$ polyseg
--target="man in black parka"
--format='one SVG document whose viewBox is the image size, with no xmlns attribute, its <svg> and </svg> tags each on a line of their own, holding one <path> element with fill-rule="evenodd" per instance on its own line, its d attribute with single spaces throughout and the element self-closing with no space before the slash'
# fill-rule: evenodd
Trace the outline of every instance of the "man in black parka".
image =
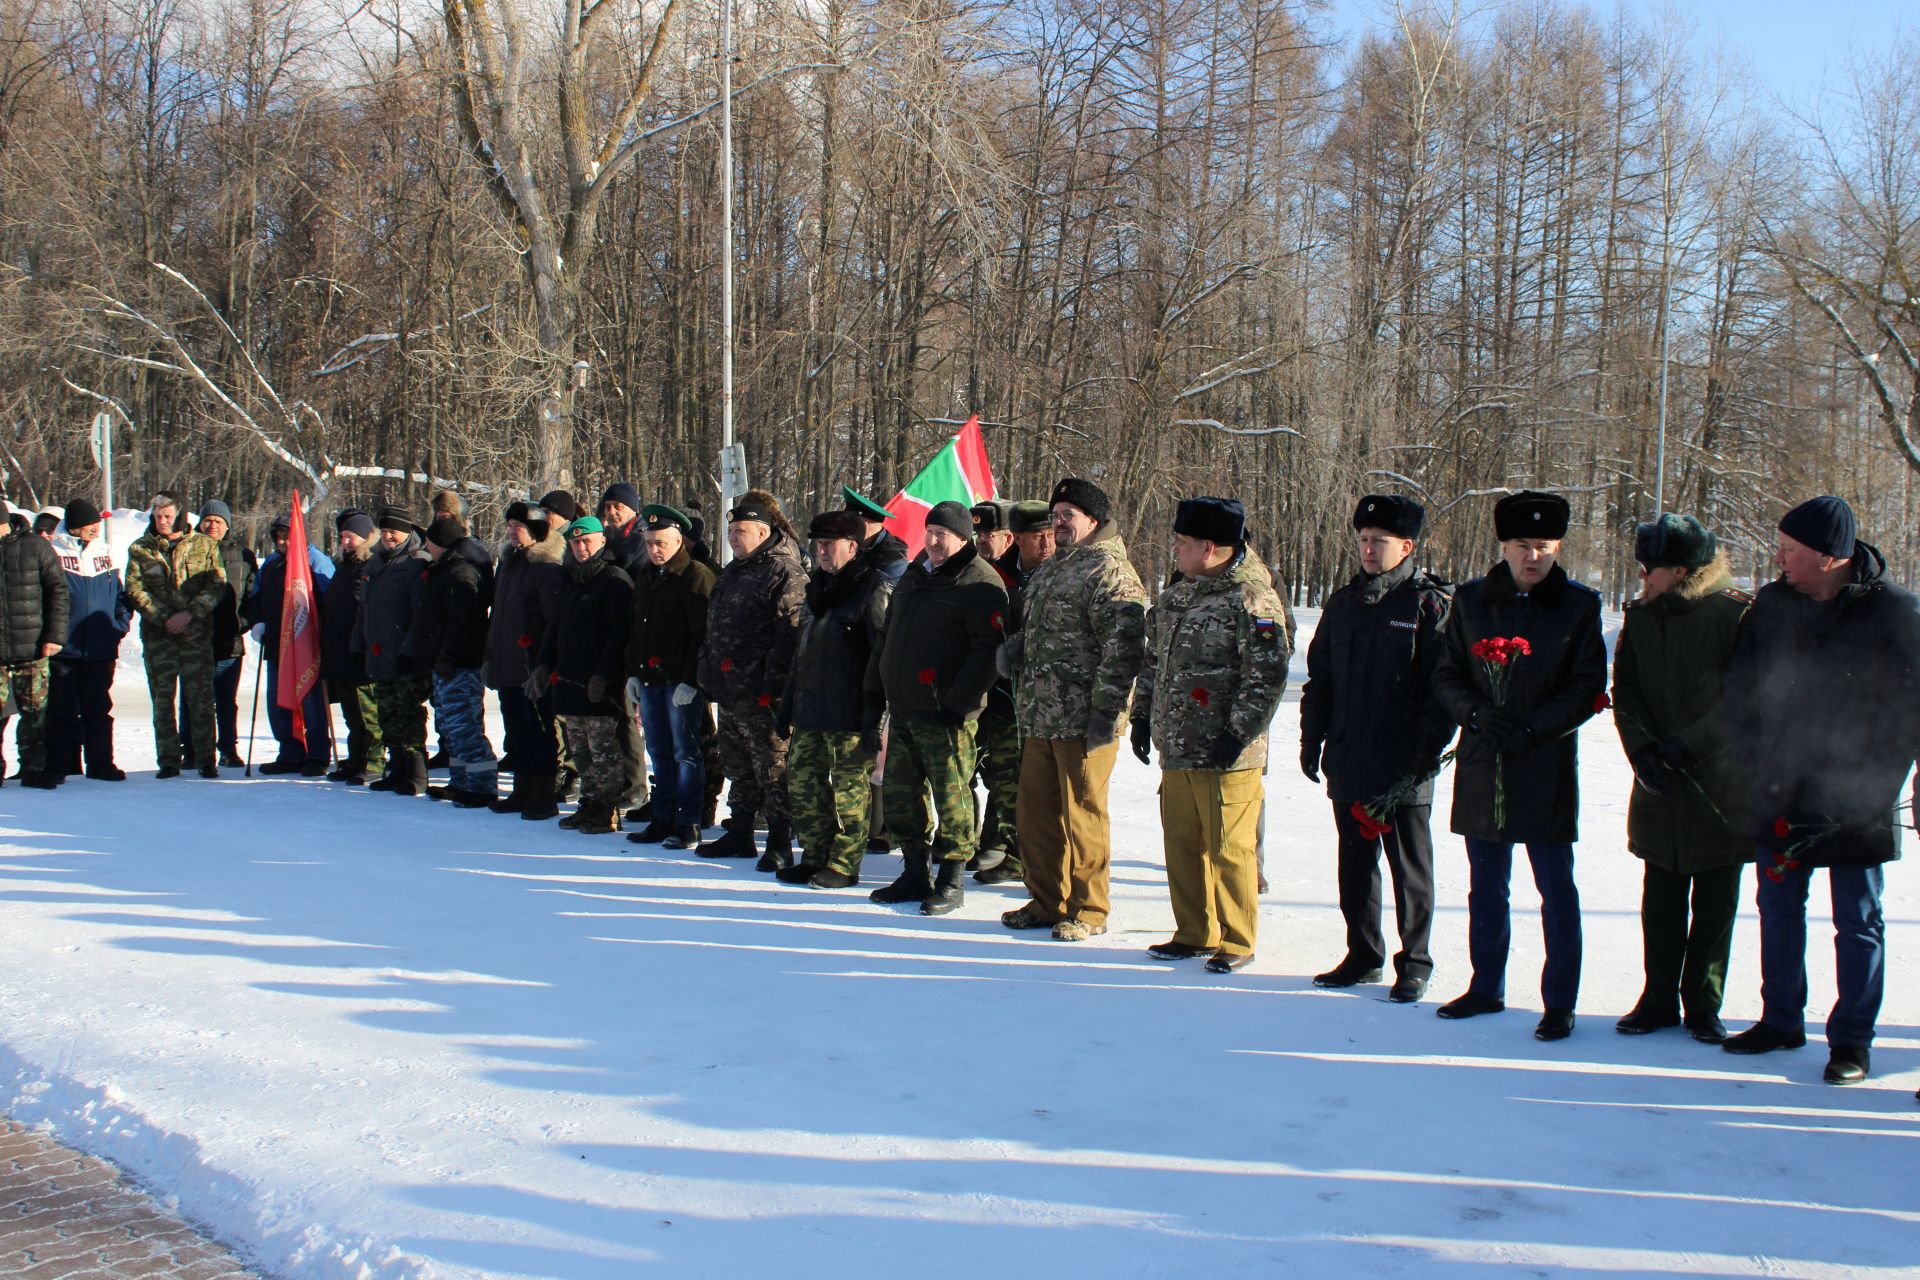
<svg viewBox="0 0 1920 1280">
<path fill-rule="evenodd" d="M 467 808 L 488 808 L 497 796 L 497 759 L 485 733 L 483 667 L 486 653 L 487 613 L 491 601 L 492 567 L 482 547 L 478 555 L 488 566 L 484 575 L 471 550 L 480 546 L 458 516 L 442 514 L 429 525 L 423 544 L 431 564 L 425 571 L 404 648 L 406 656 L 431 675 L 431 694 L 436 726 L 449 761 L 449 784 L 428 787 L 428 795 Z"/>
<path fill-rule="evenodd" d="M 1577 730 L 1603 707 L 1608 672 L 1597 592 L 1572 580 L 1555 561 L 1571 515 L 1564 497 L 1524 490 L 1501 499 L 1493 512 L 1503 559 L 1486 576 L 1463 585 L 1456 594 L 1434 683 L 1435 697 L 1465 732 L 1457 757 L 1451 829 L 1466 839 L 1471 875 L 1469 903 L 1472 979 L 1468 992 L 1436 1010 L 1444 1018 L 1461 1018 L 1504 1010 L 1505 972 L 1510 942 L 1509 889 L 1513 844 L 1525 843 L 1541 899 L 1546 961 L 1542 977 L 1543 1015 L 1534 1033 L 1541 1040 L 1559 1040 L 1572 1033 L 1582 958 L 1582 932 L 1572 860 L 1578 825 Z M 1495 640 L 1521 642 L 1502 661 Z"/>
<path fill-rule="evenodd" d="M 1382 845 L 1392 878 L 1400 943 L 1390 1000 L 1407 1004 L 1423 996 L 1433 968 L 1429 947 L 1433 909 L 1432 839 L 1429 826 L 1434 777 L 1456 727 L 1431 692 L 1450 596 L 1447 584 L 1415 568 L 1414 558 L 1425 510 L 1413 500 L 1391 494 L 1362 497 L 1353 516 L 1362 571 L 1327 599 L 1308 651 L 1308 678 L 1301 695 L 1301 770 L 1316 783 L 1324 770 L 1338 836 L 1338 897 L 1347 928 L 1347 954 L 1333 969 L 1314 977 L 1316 986 L 1342 988 L 1381 980 L 1386 955 L 1381 927 L 1382 889 L 1379 865 Z M 1366 831 L 1351 806 L 1370 806 L 1398 788 L 1399 802 L 1376 814 L 1385 832 Z"/>
<path fill-rule="evenodd" d="M 1752 781 L 1752 825 L 1760 853 L 1756 896 L 1761 923 L 1762 1016 L 1760 1022 L 1723 1042 L 1729 1053 L 1752 1054 L 1804 1045 L 1806 903 L 1814 868 L 1826 867 L 1831 884 L 1838 997 L 1825 1026 L 1830 1048 L 1827 1083 L 1850 1084 L 1865 1079 L 1885 980 L 1885 934 L 1881 903 L 1884 864 L 1900 854 L 1895 814 L 1902 784 L 1920 751 L 1920 601 L 1888 580 L 1881 552 L 1856 538 L 1854 513 L 1842 499 L 1824 495 L 1799 505 L 1781 519 L 1776 560 L 1782 576 L 1759 591 L 1744 621 L 1725 684 L 1724 722 Z"/>
</svg>

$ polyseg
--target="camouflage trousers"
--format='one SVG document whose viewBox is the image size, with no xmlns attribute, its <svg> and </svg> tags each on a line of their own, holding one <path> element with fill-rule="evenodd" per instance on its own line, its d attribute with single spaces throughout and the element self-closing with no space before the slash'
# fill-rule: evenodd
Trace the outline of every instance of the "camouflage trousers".
<svg viewBox="0 0 1920 1280">
<path fill-rule="evenodd" d="M 216 762 L 217 742 L 214 677 L 215 660 L 208 634 L 190 627 L 184 635 L 143 634 L 144 662 L 150 691 L 157 761 L 162 766 L 179 767 L 184 763 L 175 690 L 184 702 L 196 756 L 195 765 L 212 765 Z"/>
<path fill-rule="evenodd" d="M 328 688 L 330 698 L 341 705 L 347 728 L 346 760 L 362 765 L 369 772 L 385 772 L 386 747 L 380 726 L 375 686 L 371 681 L 352 683 L 329 681 Z"/>
<path fill-rule="evenodd" d="M 888 830 L 906 855 L 931 851 L 934 862 L 971 859 L 977 844 L 976 814 L 973 786 L 975 767 L 975 725 L 971 720 L 959 726 L 896 719 L 891 722 L 882 790 Z"/>
<path fill-rule="evenodd" d="M 1015 816 L 1024 745 L 1012 703 L 991 694 L 987 705 L 976 724 L 977 774 L 988 794 L 978 842 L 980 850 L 1005 850 L 1005 866 L 1017 875 L 1021 871 Z"/>
<path fill-rule="evenodd" d="M 722 768 L 730 785 L 729 808 L 734 813 L 755 812 L 768 824 L 787 821 L 790 815 L 786 777 L 789 740 L 778 733 L 771 708 L 751 701 L 721 706 L 718 744 Z"/>
<path fill-rule="evenodd" d="M 0 727 L 0 736 L 4 735 L 7 714 L 18 714 L 22 723 L 17 734 L 21 773 L 45 773 L 48 768 L 46 720 L 50 675 L 49 660 L 44 658 L 22 663 L 0 665 Z"/>
<path fill-rule="evenodd" d="M 628 761 L 634 734 L 630 715 L 620 714 L 612 716 L 571 715 L 559 717 L 573 765 L 580 777 L 579 804 L 584 808 L 592 804 L 612 808 L 621 805 L 629 785 Z"/>
<path fill-rule="evenodd" d="M 404 676 L 373 681 L 376 718 L 385 747 L 393 755 L 408 751 L 424 752 L 426 733 L 426 703 L 430 694 L 431 682 L 429 676 Z"/>
<path fill-rule="evenodd" d="M 788 759 L 787 785 L 794 833 L 799 842 L 804 864 L 832 869 L 857 877 L 868 839 L 870 783 L 876 756 L 862 749 L 860 733 L 799 730 L 794 733 Z"/>
</svg>

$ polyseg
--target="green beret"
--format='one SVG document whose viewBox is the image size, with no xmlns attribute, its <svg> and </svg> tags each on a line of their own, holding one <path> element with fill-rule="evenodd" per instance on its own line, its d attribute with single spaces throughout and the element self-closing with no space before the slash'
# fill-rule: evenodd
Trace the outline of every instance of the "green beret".
<svg viewBox="0 0 1920 1280">
<path fill-rule="evenodd" d="M 604 533 L 604 527 L 600 519 L 594 516 L 586 516 L 575 520 L 567 527 L 566 535 L 569 539 L 591 534 Z"/>
</svg>

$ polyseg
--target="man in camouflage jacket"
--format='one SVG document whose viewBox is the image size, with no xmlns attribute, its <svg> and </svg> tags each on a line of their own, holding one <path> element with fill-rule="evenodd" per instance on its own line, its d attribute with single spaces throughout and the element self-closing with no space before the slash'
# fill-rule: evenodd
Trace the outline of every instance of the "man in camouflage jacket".
<svg viewBox="0 0 1920 1280">
<path fill-rule="evenodd" d="M 793 864 L 786 773 L 789 738 L 777 724 L 777 705 L 784 692 L 800 629 L 808 574 L 799 555 L 799 540 L 776 499 L 762 490 L 749 490 L 728 513 L 727 537 L 735 558 L 719 573 L 708 601 L 706 638 L 697 665 L 699 687 L 720 707 L 720 759 L 728 782 L 731 817 L 727 834 L 698 848 L 702 857 L 752 857 L 755 815 L 766 817 L 767 847 L 757 869 L 774 871 Z"/>
<path fill-rule="evenodd" d="M 1148 948 L 1154 957 L 1169 960 L 1209 955 L 1208 969 L 1227 974 L 1253 959 L 1257 921 L 1257 831 L 1268 728 L 1285 688 L 1289 652 L 1280 604 L 1269 571 L 1246 547 L 1243 505 L 1236 499 L 1204 497 L 1180 501 L 1174 522 L 1175 557 L 1183 578 L 1164 593 L 1150 616 L 1149 659 L 1135 690 L 1132 736 L 1133 751 L 1146 763 L 1151 742 L 1161 749 L 1160 805 L 1169 886 L 1176 926 L 1173 940 Z"/>
<path fill-rule="evenodd" d="M 212 634 L 214 613 L 223 600 L 227 583 L 219 542 L 178 527 L 181 509 L 178 499 L 162 491 L 150 505 L 150 529 L 130 547 L 125 588 L 140 616 L 144 658 L 151 699 L 159 778 L 177 777 L 183 760 L 175 698 L 177 685 L 187 706 L 199 775 L 218 778 Z"/>
<path fill-rule="evenodd" d="M 1016 704 L 1025 743 L 1015 812 L 1030 903 L 1001 916 L 1009 929 L 1051 928 L 1056 939 L 1078 941 L 1106 931 L 1110 842 L 1107 794 L 1121 721 L 1126 717 L 1131 688 L 1145 658 L 1145 592 L 1112 518 L 1108 496 L 1090 481 L 1070 478 L 1057 483 L 1052 495 L 1056 550 L 1025 585 L 1022 627 L 1001 648 L 1002 673 L 1016 681 Z"/>
</svg>

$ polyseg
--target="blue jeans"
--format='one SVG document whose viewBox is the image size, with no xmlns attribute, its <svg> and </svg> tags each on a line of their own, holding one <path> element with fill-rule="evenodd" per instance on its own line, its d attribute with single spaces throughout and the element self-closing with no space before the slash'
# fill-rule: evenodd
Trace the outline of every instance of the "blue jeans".
<svg viewBox="0 0 1920 1280">
<path fill-rule="evenodd" d="M 497 759 L 486 737 L 484 722 L 484 688 L 480 669 L 457 670 L 452 677 L 432 676 L 432 698 L 436 726 L 441 743 L 449 757 L 449 785 L 455 790 L 495 795 L 497 786 Z"/>
<path fill-rule="evenodd" d="M 278 761 L 290 763 L 323 762 L 328 759 L 328 722 L 330 708 L 325 699 L 324 682 L 316 680 L 314 688 L 301 702 L 305 726 L 305 743 L 293 738 L 292 713 L 277 703 L 277 662 L 270 661 L 265 664 L 264 686 L 260 696 L 266 701 L 270 728 L 278 744 Z"/>
<path fill-rule="evenodd" d="M 1528 843 L 1526 847 L 1540 897 L 1545 950 L 1541 992 L 1545 1009 L 1574 1009 L 1581 975 L 1583 945 L 1578 892 L 1573 877 L 1573 845 L 1565 843 Z M 1511 941 L 1509 897 L 1513 844 L 1466 839 L 1470 868 L 1470 953 L 1473 971 L 1470 987 L 1475 994 L 1505 1000 L 1505 972 Z"/>
<path fill-rule="evenodd" d="M 653 795 L 653 814 L 678 826 L 698 826 L 704 809 L 705 771 L 702 744 L 705 722 L 705 709 L 699 697 L 682 708 L 671 704 L 672 684 L 644 685 L 640 709 L 645 744 L 656 779 Z"/>
<path fill-rule="evenodd" d="M 1880 865 L 1842 865 L 1828 868 L 1835 935 L 1837 998 L 1825 1026 L 1830 1046 L 1870 1047 L 1883 998 L 1885 977 L 1884 921 L 1881 904 L 1884 874 Z M 1783 872 L 1780 882 L 1758 873 L 1756 899 L 1761 927 L 1762 1022 L 1785 1033 L 1804 1032 L 1804 1012 L 1808 997 L 1805 957 L 1807 938 L 1806 909 L 1813 869 L 1806 865 Z M 1759 853 L 1761 869 L 1773 865 L 1775 854 L 1764 848 Z"/>
</svg>

